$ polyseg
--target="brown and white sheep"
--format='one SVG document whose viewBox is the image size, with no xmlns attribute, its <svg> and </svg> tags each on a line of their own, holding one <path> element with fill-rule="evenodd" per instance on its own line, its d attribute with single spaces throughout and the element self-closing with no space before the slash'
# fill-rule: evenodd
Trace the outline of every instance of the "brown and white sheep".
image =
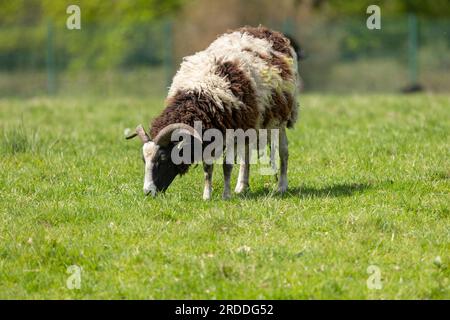
<svg viewBox="0 0 450 320">
<path fill-rule="evenodd" d="M 281 33 L 260 27 L 245 27 L 225 33 L 212 42 L 208 48 L 184 59 L 172 82 L 166 102 L 166 108 L 152 122 L 149 136 L 141 125 L 136 128 L 136 132 L 127 138 L 139 136 L 143 144 L 143 156 L 145 164 L 144 193 L 154 195 L 161 191 L 165 191 L 177 175 L 182 175 L 189 169 L 189 163 L 175 164 L 171 158 L 172 151 L 178 142 L 171 141 L 170 137 L 175 130 L 182 129 L 205 146 L 199 133 L 194 130 L 194 122 L 199 121 L 204 129 L 219 129 L 224 135 L 227 129 L 279 129 L 279 139 L 280 173 L 278 188 L 281 193 L 287 190 L 287 178 L 288 144 L 285 129 L 293 126 L 297 119 L 297 90 L 298 86 L 297 55 L 288 38 Z M 249 161 L 248 157 L 240 165 L 239 176 L 235 191 L 239 193 L 249 188 Z M 211 184 L 213 165 L 204 163 L 205 183 L 203 198 L 208 200 L 211 196 Z M 223 167 L 224 175 L 224 198 L 230 198 L 230 178 L 233 165 L 224 161 Z"/>
</svg>

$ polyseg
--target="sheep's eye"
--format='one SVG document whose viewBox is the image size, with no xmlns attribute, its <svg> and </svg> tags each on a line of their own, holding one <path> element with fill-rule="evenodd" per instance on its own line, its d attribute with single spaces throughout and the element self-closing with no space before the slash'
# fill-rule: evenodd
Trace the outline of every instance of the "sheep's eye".
<svg viewBox="0 0 450 320">
<path fill-rule="evenodd" d="M 162 153 L 160 156 L 160 160 L 162 161 L 166 161 L 167 160 L 167 156 L 166 155 Z"/>
</svg>

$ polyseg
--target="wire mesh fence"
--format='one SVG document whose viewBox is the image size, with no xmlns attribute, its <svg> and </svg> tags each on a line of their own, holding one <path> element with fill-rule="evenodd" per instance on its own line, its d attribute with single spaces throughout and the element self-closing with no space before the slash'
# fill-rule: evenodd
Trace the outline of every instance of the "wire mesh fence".
<svg viewBox="0 0 450 320">
<path fill-rule="evenodd" d="M 147 24 L 137 24 L 124 27 L 117 25 L 83 25 L 81 30 L 69 30 L 63 25 L 57 25 L 50 21 L 45 25 L 3 27 L 0 31 L 0 96 L 26 96 L 52 94 L 63 95 L 91 94 L 106 95 L 122 94 L 155 95 L 164 93 L 183 56 L 202 50 L 192 42 L 192 37 L 183 36 L 184 28 L 178 27 L 176 21 L 166 19 Z M 304 24 L 287 19 L 282 23 L 268 26 L 282 31 L 297 39 L 308 57 L 299 63 L 304 91 L 340 93 L 371 92 L 399 92 L 402 88 L 419 83 L 427 90 L 435 92 L 450 92 L 450 20 L 442 20 L 418 18 L 414 15 L 393 17 L 383 17 L 381 30 L 367 30 L 365 17 L 334 20 L 318 20 L 313 23 Z M 196 36 L 203 37 L 200 31 Z"/>
</svg>

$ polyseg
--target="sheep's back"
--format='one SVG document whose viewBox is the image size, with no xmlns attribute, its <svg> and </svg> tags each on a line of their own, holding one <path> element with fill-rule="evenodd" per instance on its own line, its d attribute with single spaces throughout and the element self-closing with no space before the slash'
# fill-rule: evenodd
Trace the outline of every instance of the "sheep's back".
<svg viewBox="0 0 450 320">
<path fill-rule="evenodd" d="M 238 129 L 279 127 L 282 123 L 292 126 L 295 122 L 297 117 L 297 97 L 298 79 L 296 53 L 290 45 L 289 40 L 281 34 L 262 27 L 254 28 L 246 27 L 225 34 L 219 37 L 206 49 L 191 56 L 184 58 L 180 68 L 174 78 L 168 94 L 168 104 L 172 105 L 183 96 L 184 102 L 186 96 L 192 96 L 195 100 L 199 99 L 202 110 L 211 117 L 216 118 L 219 129 L 231 128 Z"/>
</svg>

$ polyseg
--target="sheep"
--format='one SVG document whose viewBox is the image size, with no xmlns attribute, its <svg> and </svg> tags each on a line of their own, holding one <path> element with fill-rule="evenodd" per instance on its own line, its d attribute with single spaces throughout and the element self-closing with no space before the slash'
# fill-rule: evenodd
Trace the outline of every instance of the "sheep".
<svg viewBox="0 0 450 320">
<path fill-rule="evenodd" d="M 287 190 L 288 142 L 285 128 L 292 128 L 298 116 L 297 92 L 299 80 L 297 68 L 297 53 L 286 36 L 263 26 L 255 27 L 246 26 L 235 30 L 231 30 L 220 36 L 204 50 L 184 58 L 180 68 L 174 77 L 167 96 L 165 109 L 152 121 L 149 135 L 140 124 L 135 131 L 127 139 L 138 136 L 143 144 L 142 154 L 145 165 L 144 184 L 144 194 L 153 196 L 166 190 L 177 175 L 182 175 L 187 172 L 191 163 L 186 162 L 175 164 L 171 156 L 175 147 L 181 145 L 176 141 L 172 141 L 171 137 L 175 131 L 180 130 L 188 135 L 204 149 L 208 143 L 202 141 L 202 137 L 194 128 L 194 122 L 200 122 L 205 130 L 215 129 L 224 134 L 229 129 L 255 130 L 268 129 L 279 129 L 279 147 L 280 173 L 278 179 L 278 191 L 282 193 Z M 235 193 L 242 193 L 249 189 L 249 155 L 241 162 Z M 205 181 L 203 199 L 211 199 L 213 164 L 203 161 L 204 177 Z M 223 198 L 227 199 L 231 197 L 230 180 L 233 164 L 226 160 L 223 164 L 224 182 Z"/>
</svg>

